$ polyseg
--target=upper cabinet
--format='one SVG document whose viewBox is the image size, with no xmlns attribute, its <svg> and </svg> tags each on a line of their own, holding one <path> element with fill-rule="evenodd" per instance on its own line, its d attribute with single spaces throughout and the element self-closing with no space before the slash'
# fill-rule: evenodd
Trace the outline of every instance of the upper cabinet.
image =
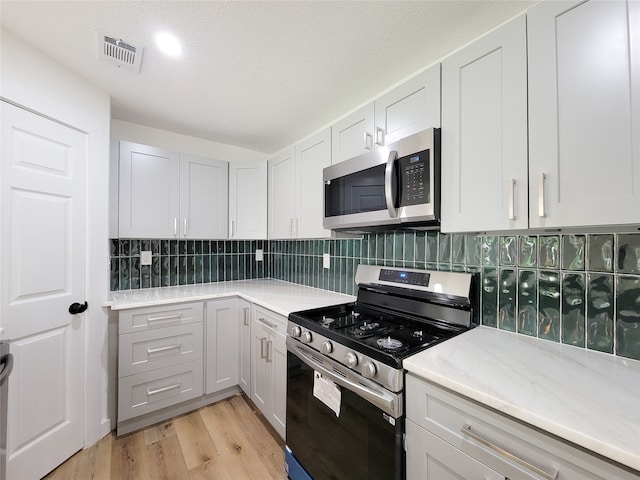
<svg viewBox="0 0 640 480">
<path fill-rule="evenodd" d="M 390 143 L 422 130 L 433 127 L 440 127 L 440 64 L 438 63 L 415 76 L 356 111 L 341 119 L 332 126 L 332 140 L 331 149 L 332 163 L 337 163 Z"/>
<path fill-rule="evenodd" d="M 121 141 L 119 161 L 119 237 L 124 238 L 227 238 L 228 166 L 227 162 L 177 153 L 159 148 Z"/>
<path fill-rule="evenodd" d="M 527 115 L 527 73 L 526 18 L 522 15 L 486 35 L 444 60 L 442 64 L 442 176 L 441 225 L 443 231 L 500 230 L 514 228 L 528 228 Z"/>
<path fill-rule="evenodd" d="M 442 230 L 448 232 L 507 230 L 512 229 L 580 227 L 635 224 L 640 222 L 640 107 L 640 4 L 635 1 L 545 1 L 537 4 L 527 12 L 479 39 L 443 61 L 442 164 Z"/>
<path fill-rule="evenodd" d="M 267 163 L 265 159 L 260 161 L 232 162 L 229 166 L 229 213 L 230 223 L 229 238 L 234 240 L 245 239 L 263 239 L 267 237 Z"/>
<path fill-rule="evenodd" d="M 529 105 L 530 227 L 556 227 L 639 223 L 640 216 L 640 3 L 636 1 L 589 1 L 542 2 L 528 10 Z"/>
<path fill-rule="evenodd" d="M 269 176 L 268 188 L 269 202 L 269 238 L 321 238 L 330 236 L 331 232 L 322 228 L 324 199 L 322 172 L 324 168 L 331 165 L 331 129 L 328 128 L 319 133 L 282 152 L 268 162 Z"/>
</svg>

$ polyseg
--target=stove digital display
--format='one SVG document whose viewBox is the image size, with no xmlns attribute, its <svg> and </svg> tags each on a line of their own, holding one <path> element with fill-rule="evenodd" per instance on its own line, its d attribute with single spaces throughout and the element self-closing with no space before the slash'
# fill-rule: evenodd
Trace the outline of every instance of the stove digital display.
<svg viewBox="0 0 640 480">
<path fill-rule="evenodd" d="M 379 280 L 389 282 L 420 286 L 427 287 L 429 284 L 430 274 L 425 272 L 414 272 L 398 270 L 380 269 Z"/>
</svg>

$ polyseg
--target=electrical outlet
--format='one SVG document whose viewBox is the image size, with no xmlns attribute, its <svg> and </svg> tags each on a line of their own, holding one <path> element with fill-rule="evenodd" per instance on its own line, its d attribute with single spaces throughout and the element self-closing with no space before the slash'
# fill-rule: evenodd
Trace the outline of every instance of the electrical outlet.
<svg viewBox="0 0 640 480">
<path fill-rule="evenodd" d="M 326 269 L 330 269 L 331 258 L 329 253 L 324 253 L 323 256 L 323 268 Z"/>
<path fill-rule="evenodd" d="M 255 261 L 257 261 L 258 262 L 263 261 L 263 250 L 261 249 L 256 249 L 255 254 Z"/>
<path fill-rule="evenodd" d="M 143 265 L 151 265 L 152 263 L 152 252 L 150 251 L 141 251 L 140 260 L 140 264 Z"/>
</svg>

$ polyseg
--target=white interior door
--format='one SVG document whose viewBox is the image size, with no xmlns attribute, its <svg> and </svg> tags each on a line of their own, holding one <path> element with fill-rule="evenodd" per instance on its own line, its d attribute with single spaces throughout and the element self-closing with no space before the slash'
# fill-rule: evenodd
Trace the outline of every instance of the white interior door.
<svg viewBox="0 0 640 480">
<path fill-rule="evenodd" d="M 0 320 L 15 359 L 14 370 L 9 382 L 7 441 L 7 479 L 38 479 L 83 447 L 84 403 L 84 338 L 83 313 L 71 315 L 68 308 L 74 302 L 84 303 L 85 262 L 87 134 L 1 101 L 2 119 L 1 175 L 0 270 Z"/>
</svg>

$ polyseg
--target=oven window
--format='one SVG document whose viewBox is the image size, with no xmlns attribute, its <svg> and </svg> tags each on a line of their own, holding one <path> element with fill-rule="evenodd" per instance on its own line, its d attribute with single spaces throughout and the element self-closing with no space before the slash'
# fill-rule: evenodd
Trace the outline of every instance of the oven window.
<svg viewBox="0 0 640 480">
<path fill-rule="evenodd" d="M 383 164 L 332 180 L 330 184 L 325 186 L 325 216 L 329 217 L 354 214 L 387 209 L 385 194 L 385 165 Z"/>
<path fill-rule="evenodd" d="M 404 417 L 397 419 L 395 427 L 386 419 L 382 411 L 346 388 L 341 388 L 341 405 L 339 417 L 328 407 L 313 395 L 314 370 L 288 351 L 287 409 L 287 425 L 286 436 L 287 446 L 313 479 L 388 480 L 399 480 L 403 478 L 404 460 L 402 437 Z"/>
</svg>

